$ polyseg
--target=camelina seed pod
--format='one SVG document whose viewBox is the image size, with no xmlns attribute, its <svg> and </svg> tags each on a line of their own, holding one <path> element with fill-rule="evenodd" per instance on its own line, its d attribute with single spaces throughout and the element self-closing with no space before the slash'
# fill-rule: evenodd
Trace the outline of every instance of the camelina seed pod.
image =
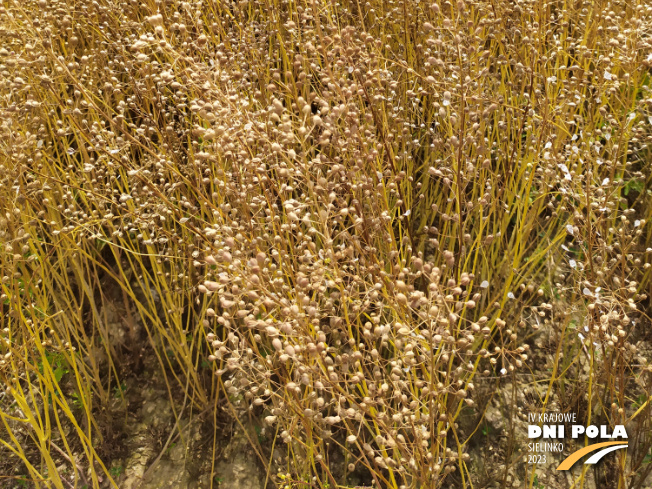
<svg viewBox="0 0 652 489">
<path fill-rule="evenodd" d="M 213 292 L 218 290 L 220 285 L 219 284 L 219 283 L 212 281 L 206 281 L 205 280 L 204 285 L 208 290 Z"/>
</svg>

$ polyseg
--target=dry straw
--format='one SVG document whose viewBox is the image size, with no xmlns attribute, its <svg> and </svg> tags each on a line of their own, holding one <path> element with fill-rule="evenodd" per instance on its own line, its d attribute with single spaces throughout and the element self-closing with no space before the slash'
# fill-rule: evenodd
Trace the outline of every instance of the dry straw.
<svg viewBox="0 0 652 489">
<path fill-rule="evenodd" d="M 480 434 L 489 390 L 522 379 L 542 393 L 532 408 L 545 411 L 553 400 L 606 424 L 628 423 L 638 435 L 605 476 L 613 488 L 641 487 L 648 474 L 650 369 L 642 347 L 649 344 L 650 240 L 650 40 L 652 8 L 644 2 L 440 1 L 144 1 L 6 0 L 0 5 L 0 276 L 0 371 L 5 387 L 0 394 L 0 477 L 41 487 L 120 487 L 106 447 L 103 413 L 134 366 L 134 344 L 155 356 L 178 419 L 185 405 L 204 413 L 226 398 L 229 416 L 274 441 L 256 447 L 271 483 L 284 487 L 337 487 L 361 481 L 380 487 L 475 487 L 491 479 L 508 488 L 518 475 L 529 488 L 538 480 L 509 442 L 501 445 L 495 466 L 482 474 L 470 453 Z M 106 321 L 106 304 L 112 300 L 125 305 L 124 339 L 116 338 Z M 585 487 L 585 468 L 574 487 Z"/>
</svg>

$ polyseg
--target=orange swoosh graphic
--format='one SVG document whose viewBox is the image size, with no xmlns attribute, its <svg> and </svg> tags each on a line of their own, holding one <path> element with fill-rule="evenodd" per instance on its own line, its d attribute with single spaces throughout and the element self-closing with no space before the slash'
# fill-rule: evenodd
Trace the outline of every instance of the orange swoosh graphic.
<svg viewBox="0 0 652 489">
<path fill-rule="evenodd" d="M 626 445 L 627 443 L 615 441 L 616 442 L 606 442 L 594 444 L 585 447 L 575 452 L 570 455 L 558 466 L 556 470 L 567 470 L 571 468 L 579 459 L 592 452 L 600 449 L 606 447 L 616 445 Z"/>
</svg>

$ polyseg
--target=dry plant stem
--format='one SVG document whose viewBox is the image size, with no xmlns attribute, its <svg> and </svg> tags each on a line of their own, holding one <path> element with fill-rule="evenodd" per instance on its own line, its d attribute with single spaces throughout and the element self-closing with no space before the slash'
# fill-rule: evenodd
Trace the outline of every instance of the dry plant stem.
<svg viewBox="0 0 652 489">
<path fill-rule="evenodd" d="M 88 472 L 88 486 L 99 489 L 111 456 L 101 436 L 114 388 L 142 366 L 133 354 L 156 357 L 156 378 L 166 385 L 176 422 L 165 446 L 181 435 L 181 414 L 214 409 L 215 424 L 230 416 L 243 427 L 263 422 L 271 445 L 285 457 L 263 460 L 266 447 L 254 445 L 270 483 L 280 488 L 336 486 L 352 473 L 382 489 L 483 487 L 473 451 L 489 398 L 509 404 L 522 397 L 535 398 L 529 411 L 572 410 L 588 413 L 583 423 L 613 424 L 632 420 L 645 431 L 650 414 L 635 403 L 649 398 L 644 332 L 649 321 L 650 259 L 652 96 L 650 82 L 652 6 L 617 1 L 557 2 L 486 0 L 321 3 L 309 0 L 146 2 L 7 0 L 0 7 L 0 375 L 12 388 L 0 400 L 4 429 L 0 470 L 21 470 L 38 482 L 66 488 L 51 441 Z M 498 446 L 502 483 L 522 477 L 514 432 L 505 439 L 486 434 Z M 621 488 L 644 484 L 621 455 L 608 483 Z M 630 454 L 648 453 L 650 439 L 632 436 Z M 115 296 L 125 317 L 112 324 L 109 303 Z M 217 416 L 218 397 L 231 407 Z M 584 471 L 573 487 L 588 485 Z M 485 381 L 497 391 L 485 396 Z M 502 392 L 511 379 L 510 397 Z"/>
</svg>

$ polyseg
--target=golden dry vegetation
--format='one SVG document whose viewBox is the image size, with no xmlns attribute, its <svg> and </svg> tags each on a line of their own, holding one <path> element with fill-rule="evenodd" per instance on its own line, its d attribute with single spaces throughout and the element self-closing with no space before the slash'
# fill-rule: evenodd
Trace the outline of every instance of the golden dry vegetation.
<svg viewBox="0 0 652 489">
<path fill-rule="evenodd" d="M 227 425 L 240 427 L 253 447 L 268 486 L 322 489 L 363 485 L 379 488 L 646 488 L 652 485 L 650 267 L 651 247 L 652 5 L 649 1 L 439 0 L 193 0 L 3 0 L 0 4 L 0 378 L 0 487 L 125 488 L 123 433 L 137 391 L 153 381 L 165 387 L 173 415 L 149 467 L 185 438 L 184 419 L 199 422 L 210 439 L 200 457 L 209 461 L 208 485 L 187 487 L 219 487 L 217 433 Z M 630 446 L 594 468 L 580 464 L 560 483 L 553 468 L 525 464 L 524 436 L 517 424 L 527 413 L 576 412 L 584 424 L 627 425 Z M 496 398 L 509 398 L 502 429 L 487 421 Z"/>
</svg>

